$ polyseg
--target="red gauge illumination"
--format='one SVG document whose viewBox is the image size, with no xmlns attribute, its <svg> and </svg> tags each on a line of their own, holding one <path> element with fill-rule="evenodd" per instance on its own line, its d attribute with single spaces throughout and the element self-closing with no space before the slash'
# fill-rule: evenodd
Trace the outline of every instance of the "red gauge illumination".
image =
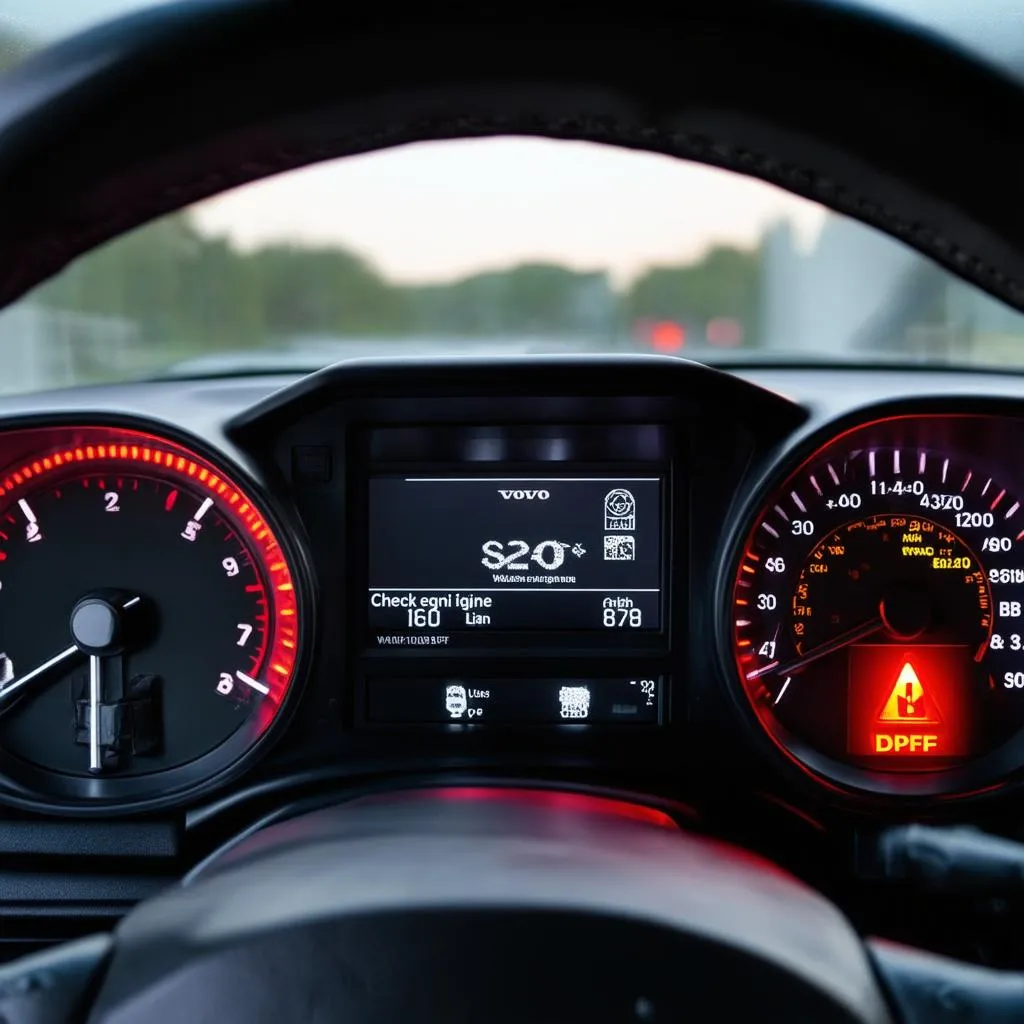
<svg viewBox="0 0 1024 1024">
<path fill-rule="evenodd" d="M 50 798 L 99 801 L 164 800 L 192 790 L 241 763 L 277 719 L 293 684 L 300 651 L 300 602 L 292 560 L 266 510 L 211 461 L 173 441 L 140 431 L 101 427 L 17 431 L 0 440 L 8 468 L 0 474 L 0 767 L 13 786 Z"/>
<path fill-rule="evenodd" d="M 984 761 L 990 773 L 1007 772 L 1022 761 L 1017 748 L 1024 724 L 1024 511 L 1009 482 L 967 455 L 905 439 L 924 435 L 924 417 L 903 417 L 852 430 L 819 451 L 767 499 L 742 549 L 733 585 L 731 609 L 734 660 L 741 687 L 764 728 L 782 749 L 808 768 L 848 784 L 904 792 L 959 788 L 974 783 L 973 768 Z"/>
</svg>

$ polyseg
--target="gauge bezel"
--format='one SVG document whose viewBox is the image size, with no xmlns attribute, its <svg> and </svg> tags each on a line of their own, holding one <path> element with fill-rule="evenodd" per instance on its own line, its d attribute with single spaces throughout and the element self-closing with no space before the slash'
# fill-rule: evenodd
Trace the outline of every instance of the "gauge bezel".
<svg viewBox="0 0 1024 1024">
<path fill-rule="evenodd" d="M 757 479 L 727 531 L 716 577 L 715 614 L 715 642 L 718 664 L 725 677 L 731 706 L 759 749 L 783 764 L 792 777 L 839 796 L 892 800 L 973 798 L 1017 784 L 1024 775 L 1024 726 L 996 749 L 964 764 L 942 769 L 886 771 L 856 767 L 821 753 L 787 730 L 776 718 L 769 729 L 753 705 L 737 673 L 732 622 L 735 583 L 747 543 L 770 498 L 792 480 L 825 449 L 842 441 L 844 435 L 890 421 L 922 419 L 1002 419 L 1016 421 L 1024 431 L 1024 407 L 1014 399 L 964 395 L 952 395 L 893 400 L 863 406 L 826 423 L 813 422 L 792 436 Z"/>
<path fill-rule="evenodd" d="M 86 412 L 78 413 L 50 413 L 13 416 L 2 421 L 0 436 L 30 430 L 125 430 L 145 433 L 154 439 L 196 454 L 243 491 L 272 530 L 291 570 L 298 620 L 294 668 L 285 696 L 268 727 L 254 738 L 242 727 L 204 756 L 174 768 L 126 778 L 70 776 L 33 765 L 0 750 L 0 804 L 67 816 L 113 816 L 157 811 L 181 805 L 223 787 L 253 767 L 272 749 L 293 717 L 308 678 L 313 655 L 312 640 L 315 635 L 316 586 L 308 544 L 295 510 L 280 502 L 247 466 L 198 436 L 166 422 L 141 416 Z"/>
</svg>

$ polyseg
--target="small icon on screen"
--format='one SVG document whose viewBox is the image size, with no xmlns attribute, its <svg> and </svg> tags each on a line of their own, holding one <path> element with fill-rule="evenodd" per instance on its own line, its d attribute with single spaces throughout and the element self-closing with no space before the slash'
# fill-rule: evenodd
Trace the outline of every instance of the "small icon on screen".
<svg viewBox="0 0 1024 1024">
<path fill-rule="evenodd" d="M 589 687 L 585 686 L 562 686 L 559 691 L 560 715 L 562 719 L 586 719 L 589 715 L 591 697 Z"/>
<path fill-rule="evenodd" d="M 634 496 L 631 491 L 623 488 L 615 488 L 606 494 L 604 504 L 605 531 L 632 531 L 636 529 L 636 504 Z"/>
<path fill-rule="evenodd" d="M 461 685 L 450 685 L 446 687 L 445 700 L 445 707 L 447 712 L 452 719 L 459 719 L 464 715 L 467 709 L 467 693 L 465 687 Z"/>
<path fill-rule="evenodd" d="M 604 561 L 635 561 L 635 538 L 630 535 L 604 535 Z"/>
</svg>

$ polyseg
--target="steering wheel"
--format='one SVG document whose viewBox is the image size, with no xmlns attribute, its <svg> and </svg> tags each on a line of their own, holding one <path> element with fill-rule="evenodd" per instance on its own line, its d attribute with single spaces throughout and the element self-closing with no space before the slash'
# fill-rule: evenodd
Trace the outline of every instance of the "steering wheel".
<svg viewBox="0 0 1024 1024">
<path fill-rule="evenodd" d="M 225 1024 L 299 1020 L 455 1022 L 464 1020 L 588 1022 L 772 1019 L 874 1024 L 890 1019 L 864 947 L 842 915 L 823 898 L 766 862 L 737 849 L 683 833 L 667 815 L 598 798 L 496 789 L 416 791 L 338 805 L 259 831 L 208 862 L 185 885 L 136 909 L 119 926 L 112 945 L 78 946 L 94 955 L 94 970 L 109 956 L 90 1020 L 116 1024 L 215 1020 Z M 79 984 L 88 979 L 88 966 L 73 948 L 8 970 L 0 991 L 13 991 L 17 979 L 75 976 Z M 0 1001 L 5 1021 L 20 1020 Z"/>
<path fill-rule="evenodd" d="M 1018 1020 L 1024 1001 L 1024 979 L 881 943 L 864 944 L 834 905 L 777 867 L 743 850 L 685 832 L 665 812 L 602 797 L 517 788 L 445 788 L 402 791 L 338 804 L 256 831 L 210 858 L 180 886 L 136 908 L 110 936 L 89 937 L 0 969 L 0 1017 L 11 1024 L 85 1020 L 101 1024 L 166 1024 L 186 1020 L 247 1024 L 288 1020 L 369 1022 L 556 1021 L 566 1024 L 761 1019 L 846 1024 Z"/>
<path fill-rule="evenodd" d="M 694 158 L 763 178 L 882 228 L 1007 301 L 1024 305 L 1024 222 L 1019 201 L 1024 95 L 1019 85 L 936 41 L 844 8 L 764 1 L 754 11 L 725 2 L 660 23 L 633 9 L 630 21 L 582 22 L 546 8 L 541 20 L 433 7 L 397 24 L 374 12 L 344 16 L 281 3 L 183 5 L 128 18 L 45 52 L 10 74 L 0 101 L 0 198 L 0 301 L 10 301 L 79 254 L 140 223 L 237 184 L 328 157 L 428 138 L 521 133 L 607 142 Z M 638 1021 L 768 1019 L 862 1022 L 1020 1019 L 1024 985 L 1018 977 L 862 939 L 829 901 L 760 858 L 682 831 L 669 818 L 606 800 L 508 791 L 424 791 L 340 804 L 254 833 L 214 857 L 184 883 L 129 913 L 113 935 L 82 940 L 0 968 L 0 1019 L 10 1024 L 63 1020 L 110 1022 L 318 1020 Z"/>
</svg>

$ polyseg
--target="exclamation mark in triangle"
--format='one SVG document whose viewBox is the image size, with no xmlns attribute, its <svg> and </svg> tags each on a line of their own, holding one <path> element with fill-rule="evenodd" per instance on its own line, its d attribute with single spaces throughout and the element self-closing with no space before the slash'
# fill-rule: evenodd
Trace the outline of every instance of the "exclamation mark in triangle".
<svg viewBox="0 0 1024 1024">
<path fill-rule="evenodd" d="M 879 715 L 879 722 L 900 722 L 910 724 L 938 724 L 942 722 L 941 713 L 919 678 L 910 660 L 903 664 L 896 681 Z"/>
</svg>

